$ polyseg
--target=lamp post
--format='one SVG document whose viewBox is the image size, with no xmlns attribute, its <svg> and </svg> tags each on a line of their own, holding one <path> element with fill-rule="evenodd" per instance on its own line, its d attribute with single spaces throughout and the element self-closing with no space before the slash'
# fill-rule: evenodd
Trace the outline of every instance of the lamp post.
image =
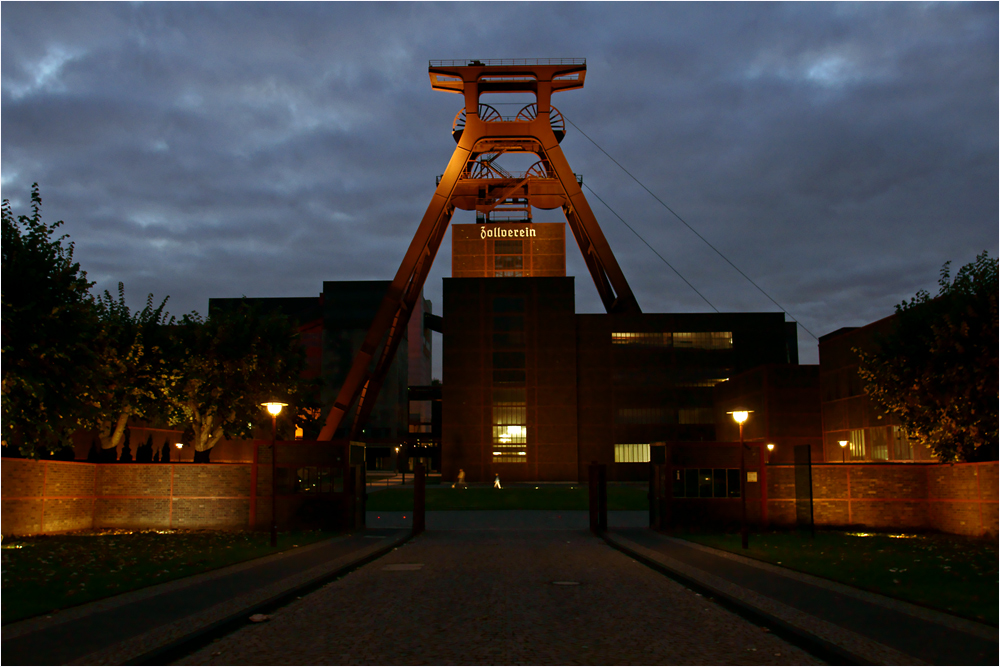
<svg viewBox="0 0 1000 667">
<path fill-rule="evenodd" d="M 273 401 L 261 404 L 266 408 L 272 419 L 271 467 L 271 518 L 270 547 L 277 547 L 276 491 L 276 418 L 286 404 Z"/>
<path fill-rule="evenodd" d="M 842 450 L 842 463 L 846 463 L 846 448 L 848 444 L 848 440 L 839 440 L 838 443 Z"/>
<path fill-rule="evenodd" d="M 745 446 L 743 436 L 743 424 L 748 418 L 750 411 L 745 410 L 729 411 L 739 426 L 740 448 L 740 484 L 742 512 L 741 519 L 741 545 L 743 549 L 748 549 L 748 535 L 746 505 L 746 485 Z"/>
<path fill-rule="evenodd" d="M 773 452 L 776 446 L 772 443 L 768 443 L 766 447 L 768 451 L 768 461 L 766 462 L 770 463 L 770 456 Z"/>
</svg>

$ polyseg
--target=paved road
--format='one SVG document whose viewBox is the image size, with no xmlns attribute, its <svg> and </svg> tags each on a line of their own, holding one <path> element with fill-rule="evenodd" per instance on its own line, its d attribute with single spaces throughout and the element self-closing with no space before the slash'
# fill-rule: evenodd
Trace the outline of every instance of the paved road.
<svg viewBox="0 0 1000 667">
<path fill-rule="evenodd" d="M 576 510 L 517 510 L 495 511 L 463 510 L 459 511 L 427 511 L 425 517 L 426 529 L 431 531 L 446 530 L 585 530 L 589 528 L 589 512 Z M 368 511 L 366 520 L 368 529 L 403 529 L 412 527 L 412 512 L 380 512 Z M 647 511 L 608 511 L 608 524 L 610 529 L 647 528 L 649 521 Z"/>
<path fill-rule="evenodd" d="M 610 547 L 586 531 L 454 530 L 426 532 L 398 549 L 276 612 L 270 621 L 246 627 L 183 659 L 182 664 L 819 664 L 811 656 Z"/>
</svg>

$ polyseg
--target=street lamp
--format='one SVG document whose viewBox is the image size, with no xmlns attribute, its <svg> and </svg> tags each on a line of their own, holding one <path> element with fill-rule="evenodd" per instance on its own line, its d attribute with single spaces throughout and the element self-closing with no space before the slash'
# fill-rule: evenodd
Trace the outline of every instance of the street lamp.
<svg viewBox="0 0 1000 667">
<path fill-rule="evenodd" d="M 276 418 L 286 404 L 272 401 L 260 404 L 266 409 L 272 418 L 271 468 L 271 523 L 270 546 L 277 547 L 276 493 Z"/>
<path fill-rule="evenodd" d="M 775 447 L 774 443 L 770 443 L 766 445 L 766 447 L 768 451 L 768 463 L 770 463 L 770 454 L 774 451 Z"/>
<path fill-rule="evenodd" d="M 839 440 L 838 443 L 842 450 L 842 463 L 846 463 L 846 448 L 848 444 L 848 440 Z"/>
<path fill-rule="evenodd" d="M 746 410 L 737 410 L 728 412 L 739 425 L 740 449 L 740 485 L 742 510 L 741 525 L 741 545 L 743 549 L 748 549 L 748 534 L 746 510 L 746 484 L 745 449 L 743 434 L 743 424 L 748 418 L 750 411 Z"/>
</svg>

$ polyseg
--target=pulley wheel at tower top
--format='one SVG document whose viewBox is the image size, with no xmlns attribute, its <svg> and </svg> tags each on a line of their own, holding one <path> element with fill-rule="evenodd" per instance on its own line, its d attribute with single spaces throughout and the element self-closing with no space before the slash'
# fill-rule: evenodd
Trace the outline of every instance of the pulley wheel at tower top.
<svg viewBox="0 0 1000 667">
<path fill-rule="evenodd" d="M 500 113 L 493 107 L 487 104 L 479 104 L 478 109 L 478 117 L 484 122 L 498 122 L 503 119 Z M 463 107 L 457 114 L 453 122 L 453 136 L 457 144 L 460 139 L 466 124 L 466 111 Z"/>
<path fill-rule="evenodd" d="M 565 120 L 560 111 L 555 106 L 550 106 L 550 110 L 549 114 L 550 124 L 558 142 L 561 142 L 566 133 L 565 128 Z M 516 117 L 518 121 L 526 122 L 534 120 L 537 116 L 537 104 L 533 103 L 522 108 Z"/>
</svg>

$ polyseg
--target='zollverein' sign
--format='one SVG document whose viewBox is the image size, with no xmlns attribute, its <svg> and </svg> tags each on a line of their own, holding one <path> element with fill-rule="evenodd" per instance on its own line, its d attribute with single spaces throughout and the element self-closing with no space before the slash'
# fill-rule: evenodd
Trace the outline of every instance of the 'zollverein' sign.
<svg viewBox="0 0 1000 667">
<path fill-rule="evenodd" d="M 497 225 L 493 226 L 487 225 L 483 225 L 481 232 L 481 239 L 494 238 L 502 238 L 507 239 L 536 237 L 536 233 L 535 229 L 528 227 L 514 227 L 507 225 Z"/>
</svg>

